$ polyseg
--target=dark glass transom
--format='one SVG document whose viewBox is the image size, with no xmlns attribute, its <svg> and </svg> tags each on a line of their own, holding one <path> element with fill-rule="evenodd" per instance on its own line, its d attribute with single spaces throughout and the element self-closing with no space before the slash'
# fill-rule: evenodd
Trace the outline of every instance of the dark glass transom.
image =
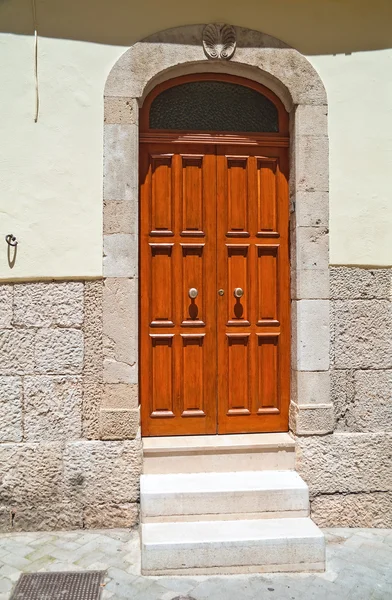
<svg viewBox="0 0 392 600">
<path fill-rule="evenodd" d="M 154 99 L 151 105 L 149 119 L 150 129 L 205 131 L 238 132 L 269 132 L 274 133 L 279 131 L 278 111 L 274 103 L 265 96 L 253 89 L 245 86 L 227 82 L 207 80 L 185 83 L 165 90 Z"/>
</svg>

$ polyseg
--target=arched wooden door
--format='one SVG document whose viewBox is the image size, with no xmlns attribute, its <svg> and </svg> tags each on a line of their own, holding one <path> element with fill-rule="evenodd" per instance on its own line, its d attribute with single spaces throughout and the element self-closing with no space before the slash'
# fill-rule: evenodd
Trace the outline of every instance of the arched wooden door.
<svg viewBox="0 0 392 600">
<path fill-rule="evenodd" d="M 179 77 L 155 88 L 146 99 L 141 114 L 140 165 L 140 365 L 142 432 L 144 436 L 287 431 L 290 387 L 290 302 L 288 169 L 288 116 L 280 100 L 269 90 L 249 80 L 214 74 Z"/>
</svg>

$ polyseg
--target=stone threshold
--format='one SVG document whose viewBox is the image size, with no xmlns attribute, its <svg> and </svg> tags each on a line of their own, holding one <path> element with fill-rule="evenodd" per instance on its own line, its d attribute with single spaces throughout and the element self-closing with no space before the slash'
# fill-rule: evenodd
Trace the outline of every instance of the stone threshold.
<svg viewBox="0 0 392 600">
<path fill-rule="evenodd" d="M 262 450 L 284 450 L 295 449 L 295 441 L 289 433 L 252 433 L 250 434 L 212 435 L 200 436 L 183 436 L 161 437 L 147 437 L 143 438 L 143 453 L 145 457 L 153 455 L 171 453 L 192 454 L 197 453 L 203 454 L 220 452 L 234 452 Z"/>
</svg>

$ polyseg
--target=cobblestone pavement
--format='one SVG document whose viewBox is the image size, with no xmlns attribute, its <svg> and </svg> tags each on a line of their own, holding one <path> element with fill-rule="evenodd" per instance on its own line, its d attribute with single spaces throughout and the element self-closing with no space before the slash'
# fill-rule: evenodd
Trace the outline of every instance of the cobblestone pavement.
<svg viewBox="0 0 392 600">
<path fill-rule="evenodd" d="M 0 600 L 8 600 L 12 589 L 22 572 L 84 570 L 107 570 L 107 577 L 101 600 L 171 600 L 177 596 L 189 595 L 196 600 L 311 600 L 379 600 L 392 599 L 392 530 L 372 529 L 326 529 L 327 544 L 327 572 L 322 574 L 291 574 L 195 577 L 144 577 L 140 575 L 140 560 L 139 539 L 136 531 L 118 530 L 101 530 L 7 534 L 0 535 Z"/>
</svg>

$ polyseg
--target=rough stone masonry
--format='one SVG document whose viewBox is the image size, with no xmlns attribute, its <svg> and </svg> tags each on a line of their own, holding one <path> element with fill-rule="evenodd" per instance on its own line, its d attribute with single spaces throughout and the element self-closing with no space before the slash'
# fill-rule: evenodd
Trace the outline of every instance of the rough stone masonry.
<svg viewBox="0 0 392 600">
<path fill-rule="evenodd" d="M 15 283 L 0 285 L 0 527 L 2 531 L 68 529 L 87 527 L 128 527 L 137 523 L 141 461 L 137 384 L 133 382 L 134 346 L 130 347 L 124 331 L 118 324 L 118 310 L 131 327 L 137 328 L 137 312 L 132 280 L 121 281 L 119 285 L 112 281 Z M 330 268 L 331 322 L 331 389 L 322 389 L 323 378 L 307 379 L 306 406 L 317 405 L 320 393 L 328 396 L 334 405 L 334 421 L 325 435 L 297 435 L 297 469 L 310 487 L 312 517 L 320 526 L 392 527 L 392 326 L 391 297 L 392 269 Z M 320 419 L 320 411 L 304 410 L 302 428 L 312 431 L 320 426 L 311 419 Z M 113 317 L 103 326 L 104 302 Z M 110 361 L 111 380 L 104 376 L 105 362 Z M 130 373 L 128 382 L 124 382 L 124 373 Z"/>
</svg>

